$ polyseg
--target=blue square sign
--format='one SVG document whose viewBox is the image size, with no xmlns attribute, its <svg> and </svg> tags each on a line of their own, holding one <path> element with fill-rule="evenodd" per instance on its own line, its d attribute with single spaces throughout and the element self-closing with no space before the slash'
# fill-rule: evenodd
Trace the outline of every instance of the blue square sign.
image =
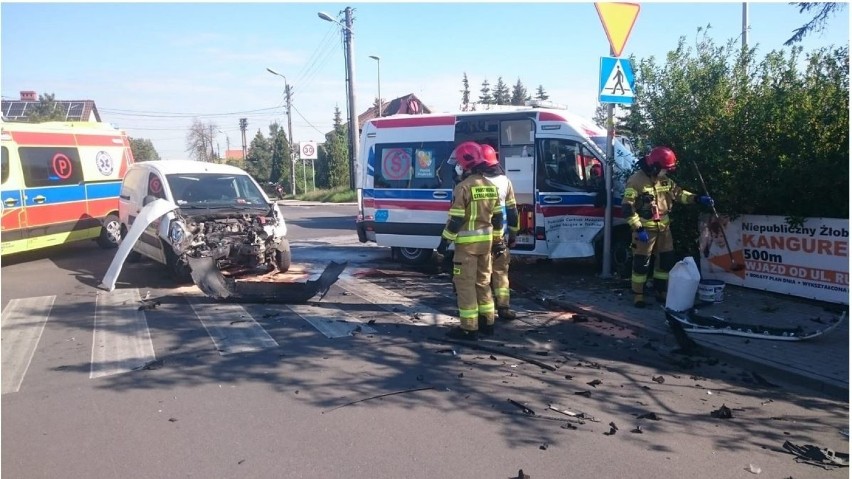
<svg viewBox="0 0 852 479">
<path fill-rule="evenodd" d="M 628 59 L 616 57 L 601 57 L 600 68 L 599 91 L 599 101 L 603 103 L 609 103 L 632 104 L 634 97 L 634 90 L 635 80 L 631 65 Z"/>
</svg>

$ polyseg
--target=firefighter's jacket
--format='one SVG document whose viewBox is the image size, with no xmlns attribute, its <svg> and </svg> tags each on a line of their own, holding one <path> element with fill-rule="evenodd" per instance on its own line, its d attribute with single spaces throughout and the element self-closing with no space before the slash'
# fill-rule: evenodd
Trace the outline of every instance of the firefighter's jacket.
<svg viewBox="0 0 852 479">
<path fill-rule="evenodd" d="M 519 230 L 519 219 L 513 187 L 511 182 L 505 174 L 491 176 L 485 175 L 485 178 L 497 188 L 503 216 L 504 218 L 503 233 L 508 232 L 515 236 Z"/>
<path fill-rule="evenodd" d="M 627 182 L 623 197 L 622 206 L 623 212 L 628 224 L 634 231 L 643 226 L 647 230 L 659 230 L 668 229 L 670 222 L 669 214 L 676 201 L 685 204 L 694 202 L 696 195 L 677 186 L 673 180 L 667 177 L 652 177 L 640 170 L 631 175 Z"/>
<path fill-rule="evenodd" d="M 453 191 L 453 199 L 449 212 L 449 218 L 441 237 L 456 243 L 456 249 L 463 248 L 470 254 L 484 254 L 490 251 L 492 242 L 499 242 L 502 237 L 503 216 L 497 187 L 477 173 L 469 176 L 456 185 Z"/>
</svg>

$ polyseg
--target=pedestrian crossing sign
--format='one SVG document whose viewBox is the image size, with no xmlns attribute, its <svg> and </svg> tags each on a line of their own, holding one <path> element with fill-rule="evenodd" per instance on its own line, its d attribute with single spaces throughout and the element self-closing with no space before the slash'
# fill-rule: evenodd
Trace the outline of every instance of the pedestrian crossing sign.
<svg viewBox="0 0 852 479">
<path fill-rule="evenodd" d="M 629 60 L 624 58 L 614 57 L 601 57 L 600 68 L 599 95 L 599 101 L 602 103 L 609 103 L 632 104 L 634 96 L 634 75 Z"/>
</svg>

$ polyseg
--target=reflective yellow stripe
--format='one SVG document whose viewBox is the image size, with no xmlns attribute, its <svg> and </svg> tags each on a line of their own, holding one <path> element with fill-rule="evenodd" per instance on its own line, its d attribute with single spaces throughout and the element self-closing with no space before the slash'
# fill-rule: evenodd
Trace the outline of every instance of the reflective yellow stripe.
<svg viewBox="0 0 852 479">
<path fill-rule="evenodd" d="M 464 217 L 465 215 L 465 209 L 451 208 L 449 211 L 449 216 Z"/>
<path fill-rule="evenodd" d="M 634 283 L 640 283 L 644 284 L 645 283 L 647 279 L 647 275 L 645 274 L 632 274 L 631 277 L 631 282 Z"/>
<path fill-rule="evenodd" d="M 449 231 L 445 229 L 442 233 L 442 237 L 447 239 L 451 241 L 455 241 L 457 234 Z"/>
<path fill-rule="evenodd" d="M 468 244 L 482 242 L 492 242 L 492 237 L 490 233 L 486 234 L 483 234 L 471 236 L 458 236 L 455 240 L 456 244 Z"/>
<path fill-rule="evenodd" d="M 465 309 L 459 308 L 459 313 L 460 319 L 464 320 L 465 319 L 477 319 L 479 313 L 478 309 Z"/>
<path fill-rule="evenodd" d="M 655 279 L 664 280 L 668 280 L 669 276 L 668 272 L 660 271 L 656 271 L 656 269 L 653 273 L 653 278 Z"/>
<path fill-rule="evenodd" d="M 491 303 L 486 303 L 480 304 L 478 308 L 478 312 L 479 314 L 488 315 L 493 315 L 495 311 L 495 306 L 493 302 L 489 302 Z"/>
</svg>

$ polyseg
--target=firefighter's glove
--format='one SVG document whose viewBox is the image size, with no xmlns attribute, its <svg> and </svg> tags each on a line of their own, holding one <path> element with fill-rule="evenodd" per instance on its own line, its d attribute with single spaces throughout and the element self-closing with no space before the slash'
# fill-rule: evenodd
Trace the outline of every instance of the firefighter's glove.
<svg viewBox="0 0 852 479">
<path fill-rule="evenodd" d="M 703 206 L 709 207 L 713 207 L 714 205 L 714 201 L 711 197 L 706 195 L 703 195 L 696 198 L 696 202 Z"/>
<path fill-rule="evenodd" d="M 445 255 L 449 246 L 449 242 L 446 238 L 442 238 L 436 250 L 439 255 Z"/>
<path fill-rule="evenodd" d="M 508 246 L 511 248 L 515 247 L 517 243 L 517 239 L 515 234 L 510 233 L 508 236 Z"/>
<path fill-rule="evenodd" d="M 505 243 L 501 241 L 492 245 L 492 255 L 495 257 L 499 257 L 506 253 L 507 248 Z"/>
<path fill-rule="evenodd" d="M 644 227 L 640 227 L 640 228 L 636 230 L 636 234 L 638 241 L 645 243 L 647 243 L 650 239 L 648 232 L 646 231 Z"/>
</svg>

